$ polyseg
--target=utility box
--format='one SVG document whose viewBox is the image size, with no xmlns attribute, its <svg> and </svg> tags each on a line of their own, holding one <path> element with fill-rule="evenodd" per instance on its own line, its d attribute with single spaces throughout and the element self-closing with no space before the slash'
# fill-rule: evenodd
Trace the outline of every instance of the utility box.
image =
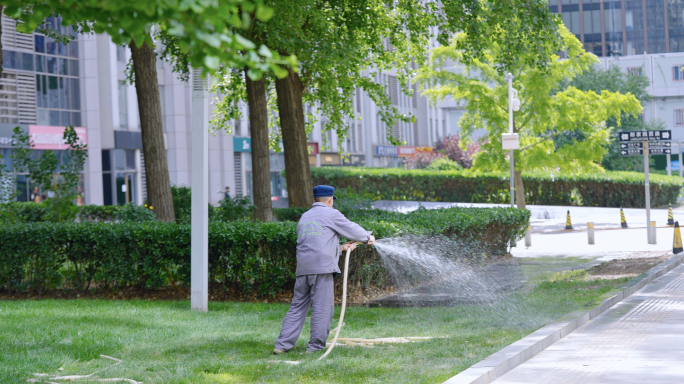
<svg viewBox="0 0 684 384">
<path fill-rule="evenodd" d="M 517 133 L 506 133 L 502 134 L 502 148 L 505 150 L 515 150 L 519 149 L 519 137 Z"/>
</svg>

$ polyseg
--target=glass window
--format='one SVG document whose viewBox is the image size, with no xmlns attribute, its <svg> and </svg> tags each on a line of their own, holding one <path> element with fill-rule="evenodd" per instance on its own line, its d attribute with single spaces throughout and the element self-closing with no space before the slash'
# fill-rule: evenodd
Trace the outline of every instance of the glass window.
<svg viewBox="0 0 684 384">
<path fill-rule="evenodd" d="M 111 173 L 105 173 L 107 174 L 103 174 L 103 191 L 104 205 L 113 205 L 112 182 L 112 177 Z"/>
<path fill-rule="evenodd" d="M 119 125 L 121 129 L 127 129 L 128 125 L 127 118 L 128 118 L 127 109 L 126 86 L 123 81 L 119 81 L 118 88 L 119 113 Z"/>
<path fill-rule="evenodd" d="M 42 108 L 47 107 L 43 104 L 42 89 L 42 82 L 41 80 L 42 76 L 40 75 L 36 75 L 36 98 L 37 106 L 38 108 Z"/>
<path fill-rule="evenodd" d="M 59 95 L 58 78 L 54 76 L 48 76 L 48 107 L 51 108 L 55 108 L 55 109 L 59 108 Z"/>
<path fill-rule="evenodd" d="M 58 72 L 58 59 L 55 57 L 47 57 L 47 65 L 48 73 L 57 74 Z"/>
<path fill-rule="evenodd" d="M 61 125 L 66 127 L 72 125 L 70 117 L 70 112 L 66 111 L 61 111 L 60 114 L 61 118 L 60 116 Z"/>
<path fill-rule="evenodd" d="M 68 75 L 68 60 L 60 58 L 59 59 L 59 74 L 64 75 Z"/>
<path fill-rule="evenodd" d="M 684 109 L 675 109 L 674 112 L 674 126 L 680 126 L 684 125 Z"/>
<path fill-rule="evenodd" d="M 136 169 L 135 160 L 135 150 L 127 150 L 125 151 L 126 155 L 126 168 L 130 170 L 134 170 Z"/>
<path fill-rule="evenodd" d="M 79 75 L 79 68 L 78 61 L 76 60 L 69 60 L 69 75 L 78 77 Z"/>
<path fill-rule="evenodd" d="M 37 109 L 37 124 L 40 125 L 46 126 L 50 125 L 49 115 L 49 111 L 44 109 Z"/>
<path fill-rule="evenodd" d="M 20 69 L 28 71 L 33 71 L 34 69 L 33 60 L 34 62 L 34 56 L 33 54 L 23 53 L 22 56 L 22 66 Z"/>
<path fill-rule="evenodd" d="M 117 46 L 116 48 L 117 60 L 119 62 L 125 63 L 126 62 L 125 57 L 125 47 L 121 46 Z"/>
<path fill-rule="evenodd" d="M 71 97 L 71 105 L 72 109 L 76 110 L 80 110 L 80 87 L 79 80 L 77 79 L 69 79 L 70 83 Z"/>
<path fill-rule="evenodd" d="M 35 59 L 36 61 L 36 71 L 39 72 L 46 72 L 45 56 L 40 55 L 36 55 Z"/>
<path fill-rule="evenodd" d="M 53 55 L 57 55 L 57 42 L 52 38 L 48 36 L 45 37 L 46 43 L 46 53 Z"/>
<path fill-rule="evenodd" d="M 60 124 L 59 117 L 60 119 L 60 113 L 59 111 L 51 110 L 49 112 L 49 125 L 52 126 L 59 126 Z"/>
<path fill-rule="evenodd" d="M 105 171 L 111 171 L 111 166 L 110 151 L 108 150 L 102 150 L 102 170 Z"/>
<path fill-rule="evenodd" d="M 67 46 L 66 46 L 60 42 L 58 42 L 58 55 L 63 56 L 67 56 Z"/>
<path fill-rule="evenodd" d="M 676 81 L 680 81 L 684 80 L 684 72 L 682 71 L 684 68 L 684 67 L 680 66 L 674 66 L 673 69 L 673 80 Z"/>
<path fill-rule="evenodd" d="M 114 155 L 114 162 L 115 170 L 126 170 L 126 157 L 125 150 L 119 149 L 114 149 L 112 151 Z"/>
<path fill-rule="evenodd" d="M 36 35 L 34 37 L 35 52 L 45 53 L 45 36 Z"/>
<path fill-rule="evenodd" d="M 68 44 L 68 50 L 69 50 L 68 54 L 69 56 L 74 58 L 78 58 L 78 54 L 79 50 L 78 49 L 78 45 L 77 40 L 72 40 L 72 42 Z"/>
<path fill-rule="evenodd" d="M 76 127 L 80 127 L 82 126 L 81 117 L 81 113 L 79 112 L 71 112 L 72 116 L 72 124 Z"/>
<path fill-rule="evenodd" d="M 68 80 L 66 79 L 62 77 L 58 77 L 58 88 L 59 108 L 61 109 L 65 109 L 67 108 L 66 101 L 66 93 L 65 84 L 64 86 L 65 81 L 65 79 L 68 84 Z"/>
</svg>

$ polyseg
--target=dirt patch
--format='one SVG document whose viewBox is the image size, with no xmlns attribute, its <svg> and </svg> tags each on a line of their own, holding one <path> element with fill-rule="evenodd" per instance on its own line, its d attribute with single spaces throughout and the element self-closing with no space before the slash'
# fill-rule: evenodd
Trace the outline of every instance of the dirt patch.
<svg viewBox="0 0 684 384">
<path fill-rule="evenodd" d="M 672 256 L 669 252 L 665 253 L 649 252 L 630 255 L 624 258 L 612 260 L 593 267 L 587 270 L 592 280 L 597 279 L 614 279 L 628 277 L 635 277 L 647 271 L 657 265 L 663 262 Z"/>
</svg>

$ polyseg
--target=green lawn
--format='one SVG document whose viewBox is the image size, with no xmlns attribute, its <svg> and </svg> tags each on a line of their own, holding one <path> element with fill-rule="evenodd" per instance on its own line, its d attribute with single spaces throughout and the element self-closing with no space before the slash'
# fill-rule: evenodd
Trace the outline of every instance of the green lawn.
<svg viewBox="0 0 684 384">
<path fill-rule="evenodd" d="M 510 298 L 492 306 L 462 306 L 447 308 L 392 309 L 348 307 L 342 335 L 348 337 L 449 336 L 420 343 L 385 345 L 372 348 L 354 347 L 337 347 L 327 359 L 321 362 L 315 360 L 321 353 L 304 354 L 309 325 L 296 347 L 287 355 L 273 356 L 271 352 L 287 307 L 282 304 L 212 303 L 208 314 L 190 312 L 188 302 L 146 301 L 60 300 L 0 301 L 0 383 L 24 383 L 36 373 L 63 374 L 88 374 L 111 365 L 111 361 L 98 357 L 102 354 L 125 360 L 122 364 L 98 373 L 99 378 L 125 377 L 146 383 L 246 383 L 257 382 L 280 383 L 436 383 L 441 382 L 507 345 L 605 293 L 626 280 L 584 282 L 577 280 L 542 283 L 527 293 L 515 293 Z M 302 361 L 298 366 L 278 362 L 285 360 Z"/>
</svg>

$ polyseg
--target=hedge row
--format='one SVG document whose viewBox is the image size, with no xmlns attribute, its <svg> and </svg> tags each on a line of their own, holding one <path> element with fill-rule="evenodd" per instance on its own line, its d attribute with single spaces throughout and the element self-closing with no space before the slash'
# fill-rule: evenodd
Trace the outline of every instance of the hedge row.
<svg viewBox="0 0 684 384">
<path fill-rule="evenodd" d="M 190 276 L 190 225 L 152 222 L 134 223 L 105 223 L 101 222 L 67 223 L 44 223 L 0 225 L 0 290 L 43 292 L 56 289 L 86 290 L 90 288 L 120 289 L 134 287 L 141 289 L 152 289 L 171 284 L 187 286 Z M 225 292 L 257 293 L 268 297 L 291 287 L 294 281 L 296 236 L 296 223 L 290 221 L 266 223 L 241 220 L 226 223 L 212 222 L 209 228 L 209 270 L 212 294 L 220 298 Z M 529 221 L 529 212 L 510 208 L 485 209 L 471 208 L 453 208 L 437 210 L 421 210 L 408 214 L 387 212 L 358 220 L 361 225 L 374 232 L 378 239 L 406 235 L 444 235 L 480 243 L 490 254 L 505 253 L 511 240 L 521 237 Z M 382 282 L 382 268 L 376 253 L 371 247 L 361 247 L 350 269 L 351 281 L 367 281 L 370 277 Z"/>
<path fill-rule="evenodd" d="M 311 168 L 314 184 L 323 184 L 332 185 L 338 188 L 348 188 L 357 193 L 369 193 L 377 199 L 388 200 L 458 202 L 483 203 L 509 203 L 509 176 L 505 173 L 483 173 L 466 170 L 462 171 L 442 171 L 337 167 Z M 593 174 L 569 175 L 546 173 L 523 173 L 526 203 L 540 205 L 576 205 L 606 207 L 623 207 L 642 208 L 645 204 L 644 174 L 632 172 L 605 172 Z M 661 206 L 676 202 L 682 187 L 682 181 L 677 177 L 651 175 L 650 180 L 651 205 Z"/>
</svg>

